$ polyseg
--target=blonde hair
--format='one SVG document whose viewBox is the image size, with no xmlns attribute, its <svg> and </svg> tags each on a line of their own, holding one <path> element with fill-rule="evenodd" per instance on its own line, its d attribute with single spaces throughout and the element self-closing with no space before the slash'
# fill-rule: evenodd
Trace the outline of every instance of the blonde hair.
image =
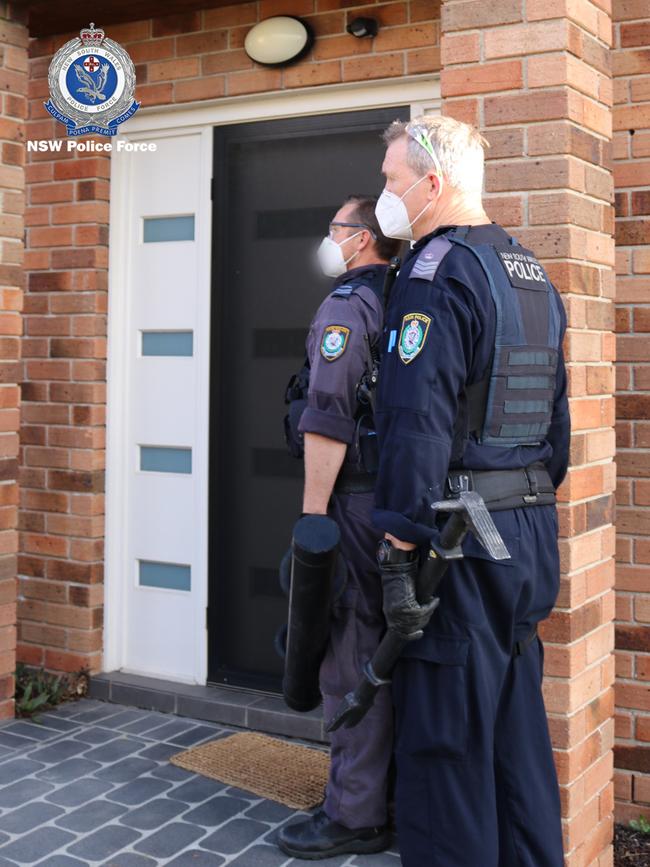
<svg viewBox="0 0 650 867">
<path fill-rule="evenodd" d="M 490 145 L 475 127 L 446 116 L 434 116 L 424 115 L 407 122 L 394 121 L 384 133 L 383 138 L 387 146 L 405 135 L 408 139 L 407 156 L 407 164 L 419 176 L 425 175 L 433 167 L 441 170 L 449 185 L 467 194 L 481 195 L 483 186 L 484 164 L 484 149 Z M 426 147 L 413 137 L 414 133 L 423 133 L 430 144 L 437 159 L 433 158 Z"/>
</svg>

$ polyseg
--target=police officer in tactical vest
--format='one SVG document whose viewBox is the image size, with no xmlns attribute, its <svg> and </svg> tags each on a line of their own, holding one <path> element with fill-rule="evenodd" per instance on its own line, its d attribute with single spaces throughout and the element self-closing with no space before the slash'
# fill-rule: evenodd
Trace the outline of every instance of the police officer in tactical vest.
<svg viewBox="0 0 650 867">
<path fill-rule="evenodd" d="M 553 609 L 560 585 L 555 491 L 567 471 L 570 430 L 562 340 L 567 325 L 562 302 L 534 254 L 487 217 L 481 202 L 485 142 L 474 128 L 446 117 L 423 117 L 407 124 L 396 122 L 385 132 L 384 189 L 375 211 L 384 234 L 415 242 L 403 263 L 386 312 L 376 418 L 380 452 L 373 521 L 385 534 L 378 551 L 387 625 L 410 638 L 394 672 L 392 692 L 396 716 L 396 820 L 403 867 L 563 867 L 559 794 L 541 688 L 544 651 L 535 628 Z M 452 560 L 435 600 L 417 598 L 418 562 L 447 519 L 431 504 L 458 497 L 463 490 L 481 494 L 509 551 L 510 559 L 496 562 L 469 533 L 462 546 L 464 558 Z"/>
<path fill-rule="evenodd" d="M 330 638 L 319 672 L 325 717 L 331 714 L 345 694 L 356 686 L 363 662 L 373 653 L 386 627 L 382 613 L 382 589 L 375 553 L 381 535 L 371 524 L 377 455 L 373 408 L 379 344 L 383 323 L 382 297 L 388 261 L 397 254 L 401 242 L 384 237 L 375 218 L 375 198 L 350 196 L 334 216 L 316 256 L 324 274 L 335 279 L 333 289 L 317 311 L 308 334 L 306 364 L 288 388 L 287 442 L 296 457 L 304 450 L 305 476 L 303 515 L 331 517 L 339 527 L 341 552 L 348 566 L 345 588 L 338 594 L 330 616 Z M 334 733 L 331 743 L 331 767 L 324 804 L 311 818 L 284 828 L 278 836 L 279 847 L 290 856 L 310 860 L 347 853 L 379 852 L 389 844 L 386 830 L 387 776 L 392 750 L 393 723 L 389 689 L 381 689 L 374 707 L 359 727 Z M 304 650 L 309 652 L 310 635 Z"/>
</svg>

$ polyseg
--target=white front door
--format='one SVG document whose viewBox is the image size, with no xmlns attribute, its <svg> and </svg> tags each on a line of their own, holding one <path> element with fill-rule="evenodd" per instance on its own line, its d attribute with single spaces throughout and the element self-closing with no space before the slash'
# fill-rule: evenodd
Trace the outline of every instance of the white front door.
<svg viewBox="0 0 650 867">
<path fill-rule="evenodd" d="M 117 514 L 109 514 L 106 543 L 119 549 L 122 613 L 121 670 L 189 682 L 204 682 L 206 579 L 205 532 L 207 485 L 207 407 L 205 398 L 209 356 L 209 182 L 202 171 L 210 141 L 199 132 L 146 137 L 157 146 L 155 152 L 119 154 L 114 167 L 123 188 L 117 220 L 112 221 L 112 255 L 112 283 L 123 281 L 123 292 L 116 292 L 109 313 L 121 323 L 110 332 L 109 432 L 121 441 L 121 448 L 109 451 L 106 484 L 120 492 Z"/>
</svg>

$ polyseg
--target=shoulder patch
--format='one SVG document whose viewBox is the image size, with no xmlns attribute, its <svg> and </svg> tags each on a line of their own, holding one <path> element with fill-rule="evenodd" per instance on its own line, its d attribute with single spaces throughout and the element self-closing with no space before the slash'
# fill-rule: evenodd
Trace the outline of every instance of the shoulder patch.
<svg viewBox="0 0 650 867">
<path fill-rule="evenodd" d="M 404 364 L 408 364 L 414 360 L 421 351 L 426 341 L 432 318 L 422 313 L 417 312 L 406 314 L 403 318 L 398 344 L 398 350 L 400 358 Z"/>
<path fill-rule="evenodd" d="M 350 329 L 344 326 L 338 325 L 329 325 L 324 330 L 321 342 L 320 352 L 324 359 L 330 362 L 335 360 L 341 356 L 347 347 L 348 340 L 350 333 Z"/>
</svg>

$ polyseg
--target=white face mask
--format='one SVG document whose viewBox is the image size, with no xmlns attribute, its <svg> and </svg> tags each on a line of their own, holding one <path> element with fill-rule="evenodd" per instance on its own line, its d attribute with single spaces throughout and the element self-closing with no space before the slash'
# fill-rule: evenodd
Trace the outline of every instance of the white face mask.
<svg viewBox="0 0 650 867">
<path fill-rule="evenodd" d="M 425 175 L 409 187 L 401 197 L 384 189 L 378 200 L 375 210 L 376 216 L 383 234 L 388 237 L 408 241 L 413 241 L 412 226 L 433 202 L 429 201 L 413 220 L 409 220 L 408 211 L 402 199 L 416 186 L 429 176 Z"/>
<path fill-rule="evenodd" d="M 338 277 L 345 273 L 347 264 L 358 255 L 359 250 L 352 254 L 348 259 L 344 259 L 343 253 L 341 247 L 345 243 L 363 232 L 357 232 L 339 243 L 338 243 L 328 236 L 324 237 L 316 253 L 318 262 L 322 272 L 325 276 L 334 277 Z"/>
</svg>

